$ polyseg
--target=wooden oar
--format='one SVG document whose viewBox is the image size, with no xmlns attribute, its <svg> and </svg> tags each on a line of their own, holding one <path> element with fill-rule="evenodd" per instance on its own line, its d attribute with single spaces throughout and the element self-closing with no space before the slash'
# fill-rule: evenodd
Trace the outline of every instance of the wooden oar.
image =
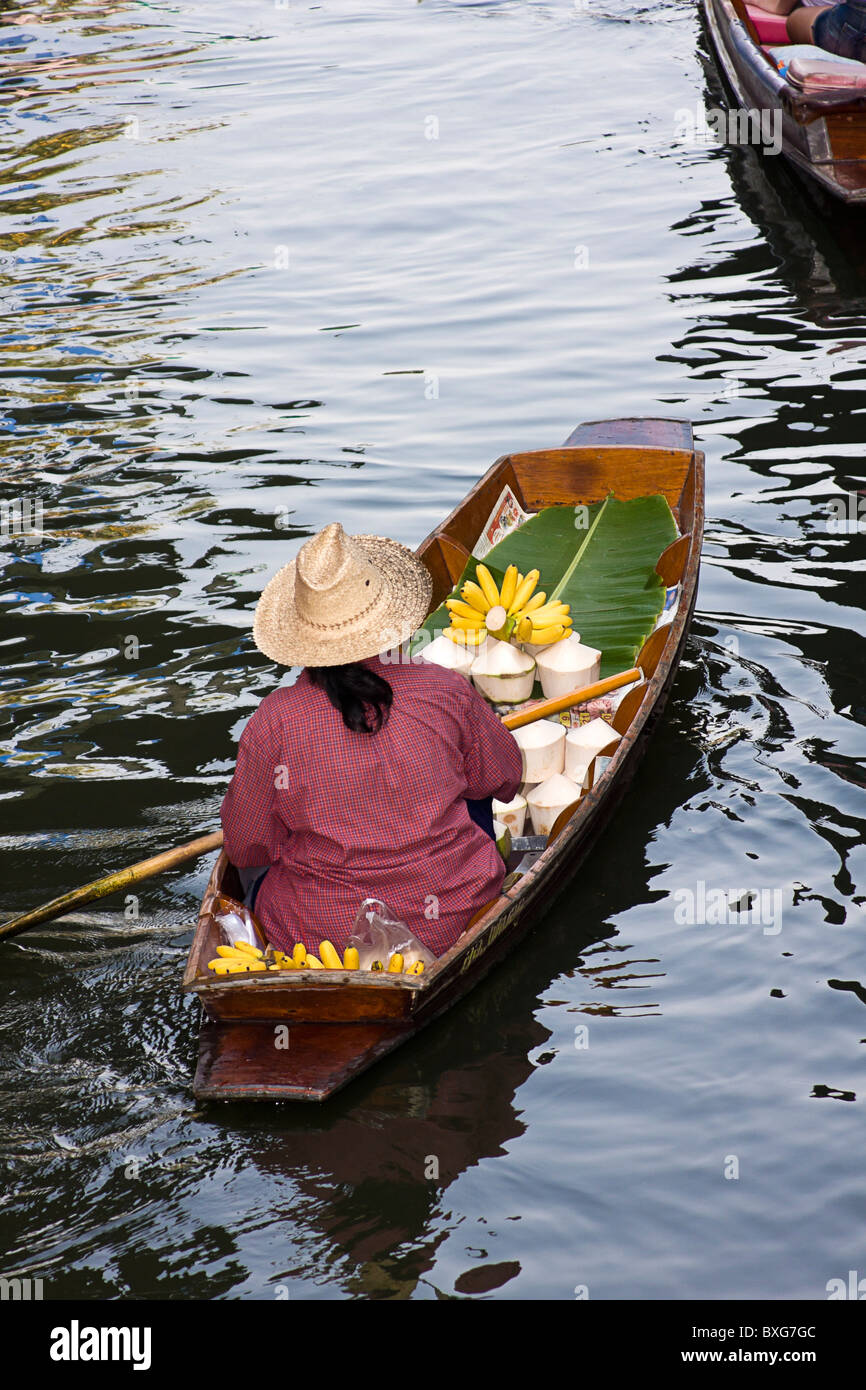
<svg viewBox="0 0 866 1390">
<path fill-rule="evenodd" d="M 224 839 L 221 829 L 181 846 L 117 871 L 78 889 L 69 892 L 31 911 L 10 920 L 0 926 L 0 938 L 8 937 L 64 914 L 75 907 L 84 905 L 187 861 L 220 848 Z"/>
<path fill-rule="evenodd" d="M 4 923 L 0 928 L 0 940 L 63 915 L 74 908 L 85 905 L 187 861 L 221 848 L 224 836 L 220 830 L 108 875 Z M 505 716 L 502 722 L 511 730 L 596 698 L 642 678 L 642 673 L 637 667 L 555 699 L 542 701 L 518 713 Z"/>
<path fill-rule="evenodd" d="M 561 697 L 540 702 L 517 713 L 505 716 L 502 721 L 505 726 L 511 730 L 524 726 L 539 719 L 560 713 L 574 706 L 598 698 L 622 686 L 642 679 L 643 674 L 640 668 L 632 668 Z"/>
</svg>

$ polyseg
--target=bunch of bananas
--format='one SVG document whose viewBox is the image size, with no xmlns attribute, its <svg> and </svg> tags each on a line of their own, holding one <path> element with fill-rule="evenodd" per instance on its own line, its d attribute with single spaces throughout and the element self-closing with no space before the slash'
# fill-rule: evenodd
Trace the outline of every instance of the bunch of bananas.
<svg viewBox="0 0 866 1390">
<path fill-rule="evenodd" d="M 272 963 L 268 963 L 262 950 L 242 941 L 232 945 L 217 945 L 217 956 L 207 963 L 208 969 L 219 975 L 255 972 L 305 969 L 336 969 L 357 970 L 359 966 L 359 953 L 355 947 L 346 947 L 341 961 L 338 951 L 329 940 L 323 940 L 319 945 L 318 956 L 307 951 L 304 943 L 297 943 L 290 954 L 274 949 Z M 387 968 L 388 973 L 404 973 L 404 960 L 401 954 L 395 953 L 390 958 Z M 424 968 L 423 962 L 419 960 L 407 968 L 405 974 L 421 974 Z M 380 961 L 374 961 L 370 968 L 376 972 L 387 969 Z"/>
<path fill-rule="evenodd" d="M 548 601 L 545 592 L 534 592 L 541 573 L 535 568 L 524 577 L 512 563 L 505 572 L 500 591 L 486 566 L 478 564 L 476 570 L 476 582 L 467 580 L 460 590 L 461 597 L 446 600 L 451 623 L 445 634 L 455 642 L 468 647 L 480 646 L 487 635 L 506 642 L 515 636 L 518 641 L 538 645 L 549 645 L 569 635 L 572 625 L 569 605 L 557 600 Z"/>
</svg>

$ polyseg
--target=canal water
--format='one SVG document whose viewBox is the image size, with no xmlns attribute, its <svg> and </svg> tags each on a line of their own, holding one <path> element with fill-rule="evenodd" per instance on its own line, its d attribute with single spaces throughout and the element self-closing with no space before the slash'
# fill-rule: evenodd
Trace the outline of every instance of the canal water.
<svg viewBox="0 0 866 1390">
<path fill-rule="evenodd" d="M 191 1094 L 200 1008 L 179 986 L 208 864 L 202 862 L 3 945 L 0 1048 L 3 1274 L 43 1279 L 46 1298 L 826 1298 L 829 1280 L 866 1272 L 862 1167 L 866 1045 L 863 630 L 866 257 L 858 220 L 814 203 L 777 157 L 706 140 L 699 115 L 720 97 L 695 5 L 594 0 L 355 0 L 118 4 L 73 1 L 4 14 L 2 287 L 2 656 L 4 912 L 11 913 L 215 827 L 242 724 L 279 677 L 248 636 L 257 593 L 303 539 L 331 520 L 416 544 L 500 453 L 558 445 L 581 419 L 648 414 L 691 419 L 707 458 L 707 528 L 697 616 L 670 707 L 628 799 L 566 897 L 473 996 L 323 1108 L 202 1105 Z"/>
</svg>

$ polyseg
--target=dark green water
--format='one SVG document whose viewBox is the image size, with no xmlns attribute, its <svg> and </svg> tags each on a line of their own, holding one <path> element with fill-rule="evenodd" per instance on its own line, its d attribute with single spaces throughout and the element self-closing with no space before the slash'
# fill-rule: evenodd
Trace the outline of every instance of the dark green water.
<svg viewBox="0 0 866 1390">
<path fill-rule="evenodd" d="M 717 99 L 693 5 L 408 2 L 90 6 L 74 2 L 8 16 L 3 29 L 3 498 L 43 502 L 43 532 L 2 538 L 4 910 L 11 913 L 214 826 L 242 724 L 277 677 L 247 636 L 257 593 L 303 538 L 332 519 L 416 544 L 501 452 L 557 445 L 580 419 L 657 413 L 692 419 L 708 461 L 707 532 L 697 618 L 671 706 L 629 799 L 566 900 L 469 1000 L 323 1109 L 197 1106 L 191 1094 L 199 1011 L 179 985 L 206 863 L 4 945 L 0 1051 L 3 1273 L 43 1278 L 46 1297 L 394 1297 L 607 1298 L 825 1298 L 827 1280 L 866 1270 L 862 1168 L 864 1081 L 864 523 L 857 525 L 865 422 L 866 285 L 861 224 L 812 205 L 775 160 L 676 140 L 678 114 Z M 698 884 L 779 904 L 763 923 L 679 921 Z M 853 508 L 850 527 L 830 527 L 837 505 Z"/>
</svg>

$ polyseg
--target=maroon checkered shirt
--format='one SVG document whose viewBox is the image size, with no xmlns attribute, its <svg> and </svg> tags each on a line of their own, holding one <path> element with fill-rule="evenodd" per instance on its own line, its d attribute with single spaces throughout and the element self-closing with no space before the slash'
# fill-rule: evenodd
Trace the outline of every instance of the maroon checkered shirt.
<svg viewBox="0 0 866 1390">
<path fill-rule="evenodd" d="M 473 914 L 498 894 L 505 868 L 493 841 L 470 820 L 464 799 L 512 799 L 522 778 L 519 745 L 481 697 L 461 675 L 427 663 L 385 665 L 376 657 L 364 662 L 393 686 L 393 704 L 383 729 L 373 734 L 351 732 L 324 693 L 303 670 L 294 686 L 279 688 L 264 699 L 241 735 L 236 770 L 221 809 L 226 853 L 237 867 L 270 864 L 254 907 L 271 943 L 284 950 L 301 940 L 312 950 L 325 937 L 342 949 L 364 897 L 382 898 L 436 956 L 443 954 L 457 939 Z"/>
</svg>

